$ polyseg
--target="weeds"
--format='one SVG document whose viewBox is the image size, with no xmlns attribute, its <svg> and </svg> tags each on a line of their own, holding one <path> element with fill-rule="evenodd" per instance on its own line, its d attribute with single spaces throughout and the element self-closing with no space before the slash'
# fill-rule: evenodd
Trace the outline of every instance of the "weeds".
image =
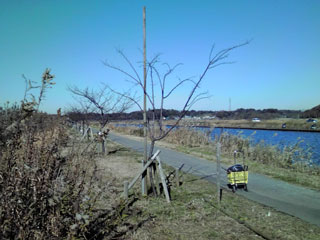
<svg viewBox="0 0 320 240">
<path fill-rule="evenodd" d="M 233 159 L 235 151 L 242 153 L 246 160 L 264 165 L 278 168 L 289 169 L 296 172 L 309 173 L 313 175 L 320 175 L 320 168 L 311 164 L 310 160 L 311 158 L 311 152 L 300 147 L 301 141 L 298 141 L 294 146 L 287 146 L 281 149 L 277 146 L 267 145 L 263 141 L 255 145 L 251 144 L 249 138 L 243 138 L 240 134 L 234 135 L 224 132 L 226 133 L 221 134 L 220 141 L 217 136 L 214 140 L 209 139 L 211 130 L 203 132 L 187 127 L 182 127 L 174 130 L 166 137 L 165 141 L 171 143 L 184 147 L 195 149 L 196 148 L 202 148 L 199 150 L 201 154 L 214 154 L 215 145 L 219 140 L 221 143 L 221 153 L 231 159 Z M 143 132 L 141 128 L 131 126 L 129 127 L 116 127 L 111 125 L 112 130 L 131 135 L 142 136 Z M 201 149 L 210 149 L 203 152 Z"/>
<path fill-rule="evenodd" d="M 200 132 L 196 130 L 195 130 L 182 127 L 176 129 L 168 134 L 168 135 L 165 139 L 166 142 L 183 145 L 184 146 L 194 147 L 204 145 L 208 145 L 210 142 L 210 131 L 204 132 Z M 134 126 L 118 127 L 114 125 L 110 124 L 109 128 L 118 132 L 126 134 L 131 135 L 142 137 L 143 135 L 143 128 L 136 127 Z"/>
<path fill-rule="evenodd" d="M 168 206 L 162 199 L 148 198 L 142 199 L 139 203 L 145 213 L 149 213 L 155 216 L 154 221 L 148 223 L 133 235 L 133 239 L 267 239 L 261 237 L 261 235 L 270 239 L 318 239 L 320 228 L 296 218 L 277 211 L 273 209 L 251 201 L 237 194 L 227 191 L 223 191 L 223 197 L 219 208 L 217 204 L 216 186 L 206 181 L 189 174 L 185 174 L 183 184 L 178 187 L 173 186 L 172 193 L 172 202 Z"/>
<path fill-rule="evenodd" d="M 135 230 L 136 225 L 127 222 L 127 216 L 131 215 L 132 208 L 125 201 L 121 201 L 110 186 L 99 174 L 94 159 L 96 152 L 94 148 L 86 148 L 78 142 L 71 143 L 69 132 L 64 118 L 59 116 L 55 117 L 40 113 L 37 110 L 41 100 L 44 96 L 46 87 L 52 79 L 52 75 L 46 70 L 42 80 L 38 102 L 32 95 L 33 101 L 29 102 L 25 98 L 21 105 L 6 106 L 0 110 L 0 239 L 120 239 L 129 231 Z M 88 149 L 85 151 L 78 151 L 78 149 Z"/>
<path fill-rule="evenodd" d="M 0 170 L 0 239 L 101 239 L 124 235 L 129 227 L 119 232 L 119 227 L 126 221 L 123 217 L 126 212 L 127 202 L 116 201 L 113 207 L 104 208 L 106 204 L 102 204 L 103 199 L 111 197 L 112 193 L 104 187 L 109 185 L 100 181 L 94 161 L 89 161 L 95 153 L 89 151 L 82 155 L 75 151 L 65 151 L 68 140 L 66 130 L 61 122 L 51 122 L 47 127 L 41 126 L 42 131 L 39 132 L 38 125 L 34 125 L 35 119 L 31 118 L 21 127 L 18 135 L 8 141 L 6 147 L 2 150 Z M 49 121 L 44 118 L 43 122 Z"/>
<path fill-rule="evenodd" d="M 234 135 L 226 133 L 221 134 L 221 140 L 222 152 L 230 157 L 232 157 L 235 151 L 242 152 L 244 157 L 249 160 L 271 166 L 295 170 L 302 172 L 310 171 L 311 172 L 316 172 L 320 173 L 320 168 L 315 166 L 311 166 L 310 162 L 311 156 L 311 152 L 300 147 L 301 141 L 297 142 L 296 144 L 291 146 L 287 146 L 281 149 L 277 146 L 267 145 L 262 141 L 255 145 L 250 144 L 250 138 L 244 138 L 239 135 Z M 218 141 L 217 137 L 214 141 L 214 145 Z"/>
</svg>

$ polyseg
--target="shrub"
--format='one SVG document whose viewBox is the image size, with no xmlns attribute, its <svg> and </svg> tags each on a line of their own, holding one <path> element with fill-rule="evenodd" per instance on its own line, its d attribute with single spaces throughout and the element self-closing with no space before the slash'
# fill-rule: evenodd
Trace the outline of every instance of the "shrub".
<svg viewBox="0 0 320 240">
<path fill-rule="evenodd" d="M 71 144 L 63 119 L 57 119 L 42 115 L 31 117 L 20 124 L 10 139 L 6 139 L 5 145 L 1 147 L 0 168 L 0 239 L 107 239 L 120 238 L 128 232 L 133 230 L 138 226 L 128 222 L 127 218 L 132 210 L 128 202 L 121 201 L 110 182 L 105 182 L 98 172 L 94 159 L 97 154 L 94 149 L 85 147 L 76 142 Z M 83 152 L 78 149 L 89 149 Z"/>
<path fill-rule="evenodd" d="M 38 112 L 34 107 L 38 106 L 45 89 L 41 87 L 41 92 L 38 103 L 23 101 L 21 106 L 13 105 L 0 109 L 0 239 L 106 239 L 119 238 L 129 230 L 135 227 L 126 221 L 125 215 L 130 215 L 130 209 L 127 202 L 117 200 L 110 186 L 101 180 L 97 173 L 97 168 L 93 159 L 96 153 L 94 150 L 74 143 L 70 146 L 65 122 L 63 118 L 50 116 Z M 82 152 L 77 149 L 88 149 Z M 47 81 L 44 75 L 43 81 Z"/>
</svg>

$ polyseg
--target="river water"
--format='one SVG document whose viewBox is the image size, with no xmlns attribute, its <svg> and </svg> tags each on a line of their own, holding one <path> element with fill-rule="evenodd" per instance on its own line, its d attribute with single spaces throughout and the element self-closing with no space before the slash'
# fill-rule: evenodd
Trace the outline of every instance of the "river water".
<svg viewBox="0 0 320 240">
<path fill-rule="evenodd" d="M 316 165 L 320 165 L 320 132 L 314 132 L 292 131 L 271 130 L 249 129 L 223 128 L 218 127 L 213 129 L 210 134 L 212 139 L 219 135 L 222 131 L 233 135 L 237 135 L 244 138 L 249 138 L 250 142 L 254 145 L 262 142 L 267 145 L 277 146 L 280 150 L 287 146 L 292 146 L 298 143 L 299 147 L 311 153 L 311 157 L 310 161 Z M 130 126 L 143 127 L 143 124 L 115 124 L 118 126 Z M 194 129 L 201 131 L 207 131 L 211 129 L 205 127 L 191 127 Z M 171 127 L 168 124 L 167 127 Z"/>
<path fill-rule="evenodd" d="M 320 132 L 313 132 L 291 131 L 268 130 L 250 129 L 242 129 L 228 128 L 224 128 L 223 131 L 233 135 L 237 135 L 245 138 L 249 138 L 252 144 L 257 144 L 263 141 L 264 144 L 276 146 L 281 149 L 287 146 L 292 146 L 298 143 L 301 148 L 312 153 L 311 161 L 320 166 Z M 211 137 L 213 138 L 221 133 L 222 128 L 215 128 L 211 133 Z M 202 131 L 208 130 L 208 128 L 203 128 L 199 127 L 198 129 Z"/>
</svg>

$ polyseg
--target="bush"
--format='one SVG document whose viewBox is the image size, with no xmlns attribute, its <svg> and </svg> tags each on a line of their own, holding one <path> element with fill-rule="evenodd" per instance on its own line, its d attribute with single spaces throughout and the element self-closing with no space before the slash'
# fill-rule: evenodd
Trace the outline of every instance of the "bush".
<svg viewBox="0 0 320 240">
<path fill-rule="evenodd" d="M 43 114 L 35 114 L 15 128 L 16 132 L 11 137 L 6 139 L 1 147 L 0 156 L 0 239 L 104 239 L 119 238 L 135 226 L 126 221 L 126 216 L 130 215 L 130 209 L 127 202 L 117 200 L 112 188 L 98 175 L 94 159 L 96 153 L 93 149 L 79 152 L 78 149 L 85 149 L 77 143 L 71 145 L 63 119 L 56 119 Z"/>
<path fill-rule="evenodd" d="M 99 178 L 94 159 L 96 149 L 78 145 L 82 143 L 74 143 L 70 146 L 69 134 L 64 119 L 58 116 L 54 117 L 39 112 L 34 108 L 39 106 L 46 84 L 49 84 L 52 78 L 47 79 L 48 70 L 45 71 L 40 96 L 38 102 L 27 102 L 25 98 L 21 106 L 16 105 L 0 108 L 0 239 L 108 239 L 121 238 L 129 229 L 134 229 L 133 225 L 127 222 L 125 216 L 130 215 L 128 203 L 117 199 L 110 186 Z"/>
</svg>

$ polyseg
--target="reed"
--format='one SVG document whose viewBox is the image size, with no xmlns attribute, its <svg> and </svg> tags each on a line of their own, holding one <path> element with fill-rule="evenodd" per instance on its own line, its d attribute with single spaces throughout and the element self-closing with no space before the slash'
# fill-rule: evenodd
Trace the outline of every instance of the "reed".
<svg viewBox="0 0 320 240">
<path fill-rule="evenodd" d="M 234 151 L 241 152 L 247 160 L 270 166 L 289 169 L 301 172 L 309 172 L 313 174 L 320 174 L 320 168 L 311 163 L 311 153 L 310 149 L 304 149 L 300 146 L 302 141 L 297 139 L 297 143 L 291 146 L 287 146 L 282 149 L 276 145 L 268 145 L 262 141 L 257 144 L 252 144 L 250 138 L 245 138 L 241 136 L 241 131 L 238 135 L 234 135 L 224 132 L 219 139 L 217 135 L 212 141 L 211 136 L 212 129 L 208 129 L 207 131 L 202 131 L 196 130 L 186 125 L 186 126 L 178 128 L 171 132 L 165 139 L 166 142 L 175 144 L 180 146 L 192 148 L 199 147 L 207 147 L 211 145 L 214 145 L 219 141 L 221 142 L 221 153 L 231 159 L 234 157 Z M 141 128 L 133 126 L 118 126 L 118 127 L 111 125 L 110 127 L 115 131 L 130 135 L 143 136 L 143 132 Z M 210 148 L 215 150 L 214 146 Z"/>
</svg>

